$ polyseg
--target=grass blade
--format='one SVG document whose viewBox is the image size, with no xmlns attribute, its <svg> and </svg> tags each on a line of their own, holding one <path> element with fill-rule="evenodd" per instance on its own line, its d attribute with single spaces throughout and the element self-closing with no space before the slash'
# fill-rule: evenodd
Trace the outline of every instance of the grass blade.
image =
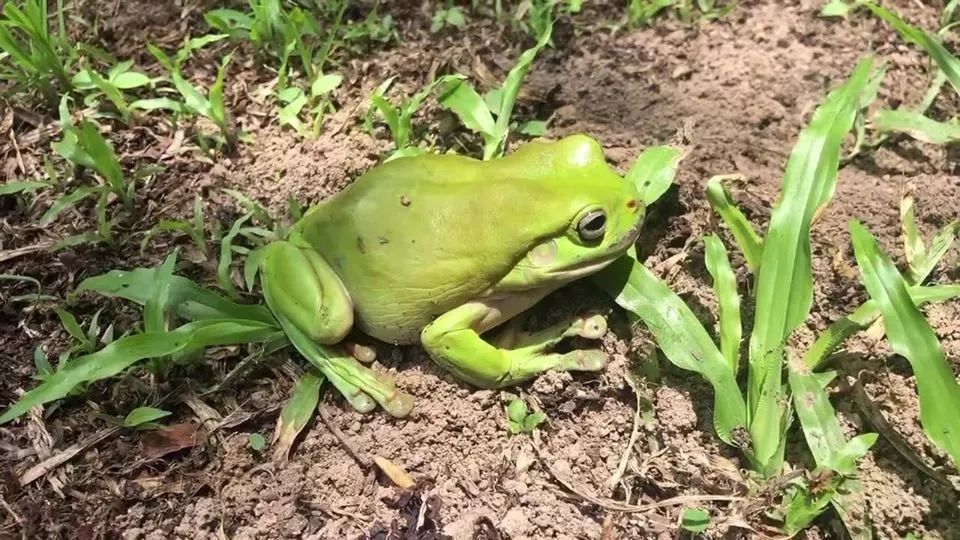
<svg viewBox="0 0 960 540">
<path fill-rule="evenodd" d="M 485 141 L 492 140 L 496 135 L 496 123 L 486 103 L 469 82 L 467 82 L 463 76 L 452 79 L 444 83 L 444 87 L 439 98 L 440 105 L 449 109 L 456 114 L 467 128 L 482 135 Z"/>
<path fill-rule="evenodd" d="M 746 412 L 743 398 L 737 385 L 734 372 L 703 326 L 690 309 L 666 284 L 633 258 L 625 255 L 593 278 L 598 285 L 614 298 L 619 305 L 638 316 L 654 335 L 658 346 L 673 364 L 682 369 L 701 373 L 714 388 L 714 426 L 720 439 L 729 444 L 733 444 L 732 431 L 746 426 Z"/>
<path fill-rule="evenodd" d="M 914 205 L 914 200 L 912 196 L 908 194 L 901 199 L 900 208 L 901 226 L 904 245 L 904 255 L 911 272 L 911 276 L 916 276 L 916 266 L 917 262 L 924 258 L 926 253 L 926 248 L 917 226 Z M 915 279 L 912 283 L 919 284 Z"/>
<path fill-rule="evenodd" d="M 716 235 L 711 235 L 704 238 L 705 248 L 705 264 L 713 280 L 713 288 L 719 304 L 719 331 L 721 344 L 720 348 L 733 373 L 738 372 L 739 352 L 742 336 L 742 330 L 740 312 L 740 298 L 737 291 L 736 277 L 731 267 L 726 250 L 721 240 Z"/>
<path fill-rule="evenodd" d="M 501 88 L 500 106 L 497 112 L 497 116 L 495 130 L 497 141 L 495 145 L 486 145 L 484 151 L 484 160 L 503 154 L 505 148 L 513 109 L 522 83 L 533 61 L 542 48 L 550 42 L 553 26 L 552 13 L 550 13 L 544 30 L 533 47 L 524 51 L 519 58 L 516 64 L 507 75 Z"/>
<path fill-rule="evenodd" d="M 861 279 L 872 299 L 876 301 L 883 315 L 888 340 L 893 350 L 909 361 L 915 376 L 920 405 L 920 421 L 927 436 L 937 447 L 948 453 L 956 464 L 960 465 L 960 404 L 960 388 L 939 344 L 935 333 L 911 299 L 906 284 L 890 258 L 880 250 L 875 240 L 866 228 L 855 220 L 850 225 L 855 254 L 860 270 Z"/>
<path fill-rule="evenodd" d="M 196 321 L 222 319 L 245 319 L 276 326 L 276 322 L 268 308 L 262 305 L 240 304 L 229 300 L 212 290 L 200 286 L 187 278 L 173 275 L 170 281 L 170 287 L 165 310 L 174 312 L 186 319 Z M 72 294 L 78 294 L 84 291 L 93 291 L 103 295 L 123 298 L 144 306 L 149 298 L 152 285 L 156 279 L 156 270 L 152 268 L 138 268 L 130 271 L 117 270 L 85 279 Z"/>
<path fill-rule="evenodd" d="M 712 177 L 707 183 L 706 192 L 707 199 L 713 210 L 720 216 L 731 232 L 746 261 L 749 270 L 755 275 L 759 267 L 763 250 L 763 240 L 746 217 L 735 204 L 721 181 L 728 176 L 721 175 Z"/>
<path fill-rule="evenodd" d="M 924 254 L 911 269 L 911 279 L 913 284 L 920 284 L 927 279 L 937 265 L 952 245 L 955 239 L 960 232 L 960 220 L 954 220 L 941 229 L 933 239 L 929 247 Z"/>
<path fill-rule="evenodd" d="M 34 191 L 50 187 L 49 183 L 37 181 L 23 181 L 19 182 L 11 182 L 0 185 L 0 196 L 17 194 L 21 193 Z"/>
<path fill-rule="evenodd" d="M 42 383 L 24 395 L 0 416 L 0 426 L 20 416 L 32 408 L 64 397 L 78 384 L 100 380 L 117 374 L 140 360 L 161 357 L 184 351 L 196 350 L 206 347 L 264 341 L 275 335 L 278 331 L 275 326 L 251 320 L 224 320 L 195 321 L 168 332 L 136 334 L 122 338 L 93 353 L 72 360 L 56 372 L 46 377 Z"/>
<path fill-rule="evenodd" d="M 935 121 L 917 112 L 905 110 L 898 110 L 882 109 L 875 112 L 872 121 L 873 126 L 879 133 L 883 134 L 892 132 L 897 133 L 904 133 L 919 141 L 934 144 L 945 144 L 960 141 L 960 125 Z"/>
<path fill-rule="evenodd" d="M 804 356 L 804 364 L 808 369 L 813 370 L 823 363 L 834 350 L 855 333 L 868 327 L 882 315 L 879 306 L 875 300 L 868 300 L 852 313 L 832 323 L 817 339 Z M 946 301 L 960 296 L 960 285 L 940 285 L 936 286 L 911 286 L 908 291 L 915 305 L 919 307 L 927 303 L 934 303 Z"/>
<path fill-rule="evenodd" d="M 862 2 L 866 7 L 872 11 L 874 15 L 888 23 L 902 38 L 923 48 L 934 61 L 947 78 L 956 91 L 960 94 L 960 61 L 945 48 L 934 35 L 912 26 L 896 14 L 871 2 Z"/>
<path fill-rule="evenodd" d="M 813 284 L 811 262 L 810 227 L 815 215 L 828 203 L 834 192 L 842 140 L 852 127 L 859 108 L 860 96 L 871 79 L 874 62 L 868 56 L 860 62 L 847 82 L 831 92 L 818 108 L 808 126 L 802 131 L 787 163 L 781 194 L 773 210 L 757 277 L 755 324 L 750 340 L 748 396 L 748 409 L 751 435 L 758 463 L 769 465 L 768 473 L 778 473 L 779 466 L 775 463 L 782 439 L 784 410 L 781 381 L 784 342 L 787 338 L 805 319 L 812 305 Z"/>
<path fill-rule="evenodd" d="M 625 176 L 626 180 L 634 185 L 640 194 L 645 205 L 648 206 L 657 200 L 668 190 L 674 179 L 681 160 L 684 156 L 683 149 L 675 146 L 655 146 L 646 148 L 635 161 Z"/>
<path fill-rule="evenodd" d="M 852 474 L 855 470 L 855 462 L 865 454 L 877 439 L 877 434 L 873 433 L 861 435 L 847 442 L 829 399 L 820 376 L 811 372 L 801 363 L 790 361 L 788 368 L 788 380 L 793 396 L 793 400 L 807 443 L 818 467 L 831 469 L 842 474 Z"/>
<path fill-rule="evenodd" d="M 144 332 L 162 332 L 166 330 L 165 309 L 169 297 L 170 283 L 176 261 L 177 252 L 175 251 L 167 257 L 154 274 L 154 278 L 150 294 L 144 307 Z"/>
<path fill-rule="evenodd" d="M 315 411 L 319 402 L 320 388 L 325 379 L 323 375 L 312 371 L 303 374 L 295 387 L 291 397 L 284 407 L 278 419 L 274 437 L 275 443 L 273 458 L 275 462 L 281 463 L 286 461 L 290 450 L 297 436 L 307 424 Z"/>
<path fill-rule="evenodd" d="M 247 214 L 236 220 L 227 234 L 221 239 L 220 252 L 217 273 L 219 286 L 232 296 L 236 296 L 237 291 L 231 279 L 230 274 L 233 253 L 232 250 L 234 238 L 239 234 L 243 224 L 251 218 L 253 214 Z"/>
</svg>

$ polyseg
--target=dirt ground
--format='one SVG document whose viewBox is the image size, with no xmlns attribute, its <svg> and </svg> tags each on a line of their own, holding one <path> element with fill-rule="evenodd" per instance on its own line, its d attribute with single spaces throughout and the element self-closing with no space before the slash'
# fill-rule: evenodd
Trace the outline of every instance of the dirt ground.
<svg viewBox="0 0 960 540">
<path fill-rule="evenodd" d="M 361 466 L 319 417 L 312 421 L 284 465 L 249 449 L 250 433 L 270 434 L 293 383 L 275 369 L 261 368 L 230 388 L 184 404 L 176 398 L 209 386 L 236 364 L 241 352 L 227 349 L 155 388 L 125 380 L 93 385 L 85 398 L 71 398 L 45 419 L 35 416 L 1 428 L 3 506 L 0 536 L 14 538 L 485 538 L 677 538 L 681 503 L 634 514 L 611 509 L 610 499 L 641 505 L 679 496 L 712 512 L 710 536 L 730 534 L 750 538 L 764 534 L 764 494 L 746 493 L 746 463 L 712 433 L 709 385 L 650 356 L 655 348 L 641 324 L 633 328 L 614 304 L 586 283 L 556 293 L 533 312 L 542 321 L 588 307 L 607 313 L 612 329 L 603 342 L 611 363 L 602 375 L 546 374 L 519 389 L 542 407 L 550 421 L 535 437 L 507 434 L 503 393 L 473 390 L 435 366 L 420 348 L 376 344 L 379 366 L 416 398 L 416 409 L 407 420 L 353 412 L 335 392 L 325 391 L 324 413 L 356 448 L 399 464 L 419 482 L 416 493 L 404 493 L 374 469 Z M 549 119 L 549 138 L 582 132 L 601 140 L 611 162 L 624 171 L 643 147 L 680 139 L 690 148 L 678 174 L 679 191 L 653 213 L 641 243 L 648 267 L 659 269 L 691 240 L 716 230 L 702 193 L 710 175 L 739 172 L 747 179 L 734 193 L 751 219 L 765 224 L 777 193 L 787 156 L 814 107 L 871 47 L 888 65 L 879 104 L 919 103 L 927 83 L 926 58 L 873 18 L 823 19 L 816 1 L 745 2 L 723 19 L 687 25 L 667 16 L 648 28 L 609 30 L 622 15 L 620 3 L 588 2 L 582 13 L 560 19 L 553 44 L 532 65 L 520 118 Z M 309 205 L 345 187 L 389 149 L 388 135 L 380 127 L 371 135 L 361 127 L 370 92 L 389 76 L 410 93 L 428 82 L 432 73 L 478 73 L 478 63 L 500 78 L 531 38 L 486 17 L 470 17 L 464 30 L 429 33 L 433 4 L 390 2 L 399 38 L 336 53 L 345 84 L 336 92 L 337 108 L 316 141 L 279 128 L 260 87 L 272 78 L 240 49 L 228 76 L 227 96 L 234 119 L 255 138 L 232 155 L 204 161 L 168 150 L 175 134 L 151 123 L 110 136 L 127 167 L 158 162 L 167 169 L 138 192 L 138 213 L 119 224 L 125 239 L 118 247 L 81 247 L 0 260 L 0 273 L 32 275 L 48 294 L 67 295 L 83 278 L 116 268 L 157 264 L 183 238 L 162 234 L 141 256 L 138 235 L 163 218 L 190 216 L 193 193 L 204 194 L 207 220 L 229 224 L 239 211 L 218 188 L 235 188 L 282 215 L 290 195 Z M 848 219 L 859 218 L 901 262 L 898 206 L 904 183 L 913 182 L 921 226 L 927 235 L 960 215 L 960 171 L 955 150 L 898 139 L 843 166 L 834 203 L 813 229 L 816 291 L 810 330 L 821 329 L 863 301 L 847 229 Z M 868 514 L 879 538 L 960 538 L 959 495 L 922 474 L 882 437 L 860 465 Z M 865 370 L 865 389 L 889 423 L 935 468 L 954 475 L 948 459 L 933 448 L 920 430 L 910 365 L 882 344 L 857 336 L 832 364 L 840 373 L 833 400 L 850 430 L 870 429 L 849 382 Z M 145 42 L 172 45 L 206 30 L 201 15 L 212 3 L 81 1 L 76 15 L 98 21 L 99 45 L 150 70 Z M 50 451 L 58 451 L 109 427 L 96 413 L 122 415 L 148 398 L 170 394 L 171 424 L 236 418 L 195 446 L 154 460 L 143 456 L 145 435 L 125 430 L 111 435 L 38 481 L 20 488 L 16 477 Z M 34 385 L 33 348 L 41 344 L 54 359 L 68 340 L 50 306 L 28 313 L 5 299 L 29 291 L 25 284 L 0 284 L 0 404 Z M 50 111 L 27 112 L 0 102 L 0 127 L 25 142 L 16 149 L 0 140 L 0 176 L 17 180 L 38 170 L 51 141 L 36 128 L 56 119 Z M 68 213 L 46 230 L 36 225 L 38 213 L 0 198 L 0 253 L 93 228 L 92 205 Z M 713 302 L 700 241 L 672 271 L 671 285 L 711 324 Z M 640 426 L 630 465 L 618 485 L 609 485 L 631 436 L 637 401 L 625 378 L 630 363 L 639 363 L 650 376 L 640 389 L 654 416 Z M 960 301 L 927 309 L 949 360 L 960 366 Z M 86 295 L 72 307 L 82 320 L 103 306 L 102 320 L 116 320 L 119 329 L 136 321 L 129 305 Z M 448 146 L 462 139 L 432 101 L 415 119 Z M 933 27 L 941 6 L 901 1 L 890 5 L 917 25 Z M 829 510 L 801 538 L 842 538 L 840 520 Z M 801 435 L 792 432 L 787 455 L 797 467 L 810 465 Z M 960 259 L 955 248 L 934 281 L 960 282 Z M 214 283 L 215 263 L 184 263 L 181 273 Z M 932 109 L 938 119 L 960 114 L 957 100 L 944 93 Z M 218 56 L 211 54 L 193 77 L 211 80 Z"/>
</svg>

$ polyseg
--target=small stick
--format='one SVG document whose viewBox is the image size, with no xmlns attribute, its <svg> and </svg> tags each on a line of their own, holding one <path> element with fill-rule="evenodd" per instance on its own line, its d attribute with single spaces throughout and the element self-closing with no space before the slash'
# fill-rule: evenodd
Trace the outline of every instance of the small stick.
<svg viewBox="0 0 960 540">
<path fill-rule="evenodd" d="M 332 421 L 324 405 L 319 403 L 318 410 L 319 416 L 330 432 L 334 435 L 355 461 L 365 469 L 369 469 L 373 464 L 372 459 L 361 451 L 359 451 L 349 439 Z"/>
<path fill-rule="evenodd" d="M 21 486 L 25 486 L 49 473 L 82 452 L 116 433 L 122 429 L 118 426 L 104 429 L 70 446 L 28 469 L 19 477 L 18 481 Z"/>
</svg>

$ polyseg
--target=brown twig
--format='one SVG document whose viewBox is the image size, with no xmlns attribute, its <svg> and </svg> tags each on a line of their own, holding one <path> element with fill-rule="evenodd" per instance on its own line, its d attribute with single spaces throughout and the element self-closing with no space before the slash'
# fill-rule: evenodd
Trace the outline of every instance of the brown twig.
<svg viewBox="0 0 960 540">
<path fill-rule="evenodd" d="M 30 468 L 19 477 L 18 482 L 22 487 L 44 476 L 65 463 L 80 453 L 118 432 L 121 428 L 118 425 L 113 427 L 106 428 L 70 446 L 46 459 Z"/>
<path fill-rule="evenodd" d="M 352 442 L 333 422 L 322 402 L 318 407 L 318 413 L 321 419 L 330 432 L 334 435 L 351 456 L 359 465 L 365 469 L 370 468 L 373 464 L 372 459 L 364 453 L 356 448 Z"/>
</svg>

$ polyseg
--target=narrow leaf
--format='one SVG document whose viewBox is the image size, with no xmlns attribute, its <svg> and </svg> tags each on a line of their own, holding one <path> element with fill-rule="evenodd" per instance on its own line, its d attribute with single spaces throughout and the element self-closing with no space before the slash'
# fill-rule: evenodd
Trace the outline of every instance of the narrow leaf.
<svg viewBox="0 0 960 540">
<path fill-rule="evenodd" d="M 125 418 L 123 424 L 127 427 L 132 428 L 163 418 L 172 414 L 171 412 L 151 407 L 138 407 L 130 412 Z"/>
<path fill-rule="evenodd" d="M 707 182 L 706 195 L 708 201 L 713 209 L 721 218 L 728 227 L 743 255 L 748 267 L 752 273 L 756 274 L 760 264 L 763 250 L 763 240 L 746 217 L 733 202 L 722 182 L 724 176 L 714 176 Z"/>
<path fill-rule="evenodd" d="M 721 240 L 713 234 L 704 238 L 705 246 L 705 264 L 712 277 L 714 292 L 717 298 L 719 307 L 719 329 L 722 353 L 727 360 L 731 369 L 735 374 L 738 370 L 739 354 L 742 335 L 742 330 L 740 312 L 740 298 L 737 291 L 736 277 L 731 267 L 726 250 Z"/>
<path fill-rule="evenodd" d="M 758 463 L 772 464 L 781 448 L 784 416 L 781 381 L 784 341 L 804 321 L 812 304 L 813 287 L 811 261 L 810 229 L 814 216 L 829 202 L 834 192 L 842 140 L 851 128 L 858 111 L 861 94 L 870 80 L 873 69 L 872 59 L 868 57 L 860 62 L 847 82 L 830 93 L 816 111 L 809 125 L 802 131 L 787 163 L 781 194 L 773 210 L 758 273 L 754 326 L 750 342 L 748 392 L 748 408 L 751 435 Z"/>
<path fill-rule="evenodd" d="M 72 360 L 23 396 L 0 416 L 0 426 L 20 416 L 32 408 L 64 397 L 78 384 L 96 381 L 116 375 L 140 360 L 166 356 L 182 351 L 196 350 L 206 347 L 264 341 L 276 334 L 276 327 L 249 320 L 228 320 L 224 319 L 190 323 L 168 332 L 145 334 L 136 334 L 117 340 L 98 351 Z"/>
<path fill-rule="evenodd" d="M 640 317 L 655 337 L 658 346 L 673 364 L 682 369 L 701 373 L 714 388 L 714 426 L 721 440 L 733 445 L 732 430 L 746 426 L 746 412 L 744 402 L 731 367 L 705 329 L 687 305 L 664 283 L 641 264 L 628 256 L 624 256 L 593 277 L 594 281 L 617 301 L 619 305 Z"/>
<path fill-rule="evenodd" d="M 889 257 L 883 253 L 867 229 L 855 220 L 850 224 L 856 258 L 861 274 L 861 280 L 883 314 L 888 340 L 893 350 L 908 360 L 914 372 L 920 404 L 920 421 L 927 436 L 937 447 L 948 453 L 956 464 L 960 466 L 960 414 L 960 388 L 939 344 L 936 335 L 911 298 L 904 280 Z"/>
<path fill-rule="evenodd" d="M 276 426 L 274 439 L 276 443 L 273 456 L 274 461 L 280 463 L 285 462 L 288 458 L 289 452 L 297 436 L 307 424 L 315 411 L 319 400 L 321 384 L 325 381 L 323 375 L 313 372 L 306 372 L 300 379 L 295 387 L 291 397 L 282 410 Z"/>
<path fill-rule="evenodd" d="M 277 325 L 269 310 L 264 305 L 245 305 L 228 300 L 212 290 L 200 286 L 187 278 L 173 275 L 170 281 L 170 287 L 165 310 L 175 312 L 181 317 L 195 321 L 217 319 L 247 319 L 270 325 Z M 78 294 L 84 291 L 93 291 L 109 296 L 121 297 L 145 306 L 156 277 L 154 268 L 138 268 L 133 270 L 114 270 L 101 275 L 88 278 L 81 282 L 74 294 Z"/>
<path fill-rule="evenodd" d="M 960 141 L 960 124 L 939 122 L 929 118 L 920 113 L 907 110 L 898 110 L 882 109 L 875 112 L 872 121 L 873 127 L 880 133 L 904 133 L 919 141 L 934 144 L 945 144 Z"/>
</svg>

